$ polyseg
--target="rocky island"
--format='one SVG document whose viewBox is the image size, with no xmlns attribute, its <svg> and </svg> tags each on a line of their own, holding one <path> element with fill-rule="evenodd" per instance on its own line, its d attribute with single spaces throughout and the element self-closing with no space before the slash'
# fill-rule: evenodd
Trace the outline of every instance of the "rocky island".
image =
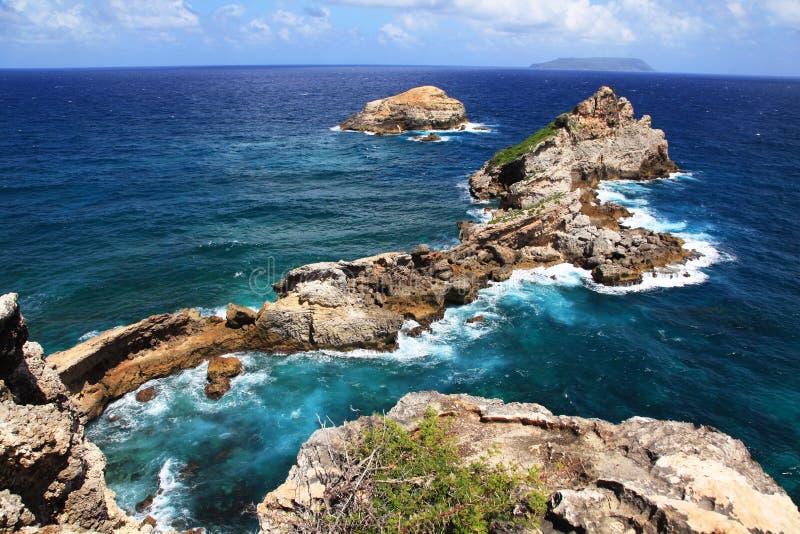
<svg viewBox="0 0 800 534">
<path fill-rule="evenodd" d="M 398 134 L 405 131 L 444 130 L 453 129 L 464 126 L 468 122 L 465 108 L 462 102 L 448 96 L 442 89 L 432 86 L 424 86 L 414 88 L 399 94 L 367 103 L 362 110 L 352 115 L 340 125 L 340 129 L 374 133 L 380 135 Z"/>
<path fill-rule="evenodd" d="M 653 68 L 643 60 L 637 58 L 617 57 L 589 57 L 585 58 L 564 57 L 541 63 L 534 63 L 529 67 L 536 70 L 561 70 L 584 71 L 627 72 L 654 72 Z"/>
<path fill-rule="evenodd" d="M 660 178 L 676 170 L 663 132 L 652 128 L 648 115 L 636 120 L 631 103 L 609 87 L 604 87 L 519 144 L 499 152 L 470 178 L 470 190 L 477 199 L 496 199 L 499 205 L 487 223 L 459 222 L 460 245 L 442 251 L 421 244 L 408 252 L 391 252 L 354 260 L 311 264 L 292 269 L 274 286 L 278 300 L 265 303 L 258 312 L 231 304 L 226 318 L 204 317 L 196 309 L 158 315 L 103 333 L 72 348 L 29 364 L 59 384 L 57 394 L 35 397 L 45 409 L 12 390 L 3 395 L 3 406 L 25 415 L 44 409 L 64 412 L 70 442 L 85 443 L 80 425 L 100 415 L 108 403 L 141 387 L 145 382 L 196 366 L 206 360 L 239 351 L 290 352 L 326 349 L 347 350 L 362 348 L 392 351 L 403 328 L 412 336 L 443 316 L 446 308 L 473 301 L 482 287 L 508 279 L 514 270 L 568 262 L 590 270 L 597 284 L 633 284 L 662 269 L 679 276 L 685 262 L 697 256 L 677 237 L 619 223 L 628 213 L 622 206 L 597 201 L 596 189 L 603 180 Z M 494 418 L 496 413 L 510 411 L 495 401 L 461 398 L 469 408 L 452 415 L 485 427 L 487 438 L 500 436 L 500 451 L 515 432 L 551 431 L 531 439 L 531 456 L 525 461 L 553 472 L 558 451 L 580 462 L 580 469 L 569 467 L 563 482 L 543 481 L 550 494 L 548 512 L 552 524 L 591 531 L 595 525 L 623 524 L 649 532 L 666 525 L 691 528 L 737 532 L 753 528 L 776 532 L 798 520 L 787 496 L 752 462 L 741 444 L 717 432 L 683 424 L 633 420 L 620 425 L 555 416 L 538 406 L 514 406 L 522 415 L 511 421 Z M 463 105 L 447 104 L 451 112 L 419 118 L 401 105 L 416 99 L 403 96 L 401 104 L 369 103 L 367 108 L 388 120 L 364 116 L 350 124 L 371 125 L 391 134 L 404 128 L 444 127 L 438 121 L 466 121 Z M 64 516 L 61 496 L 54 511 L 36 512 L 41 492 L 29 498 L 25 484 L 15 483 L 27 459 L 9 463 L 4 485 L 14 506 L 13 524 L 85 523 L 75 514 Z M 309 499 L 287 486 L 267 499 L 261 509 L 264 530 L 284 527 L 283 518 L 324 495 L 326 482 L 308 480 Z M 84 521 L 103 532 L 130 524 L 113 506 L 113 499 L 97 481 L 94 502 Z M 223 395 L 242 366 L 228 358 L 209 367 L 206 394 L 215 399 Z M 3 349 L 3 381 L 21 364 L 21 329 L 10 329 L 14 351 Z M 439 408 L 452 401 L 433 396 L 403 401 L 417 406 L 402 422 L 411 429 L 423 402 Z M 84 456 L 86 473 L 102 472 L 102 454 Z M 4 312 L 3 326 L 21 321 L 14 299 Z M 774 522 L 739 504 L 749 499 L 762 504 Z M 452 101 L 436 88 L 421 88 L 436 100 Z M 616 512 L 598 515 L 589 510 L 598 503 Z M 305 475 L 295 469 L 289 477 L 296 487 Z M 673 435 L 662 445 L 654 442 L 651 436 Z M 308 465 L 311 460 L 301 451 L 300 466 Z M 552 458 L 542 456 L 548 450 L 557 451 Z M 560 439 L 564 447 L 551 448 Z"/>
</svg>

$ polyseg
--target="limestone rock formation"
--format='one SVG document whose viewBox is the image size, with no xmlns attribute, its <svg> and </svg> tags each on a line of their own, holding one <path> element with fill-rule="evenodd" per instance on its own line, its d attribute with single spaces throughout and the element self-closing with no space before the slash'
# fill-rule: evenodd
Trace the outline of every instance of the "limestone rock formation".
<svg viewBox="0 0 800 534">
<path fill-rule="evenodd" d="M 0 296 L 0 532 L 10 532 L 29 527 L 43 527 L 49 525 L 52 531 L 75 532 L 85 529 L 94 532 L 139 532 L 139 526 L 115 505 L 114 494 L 106 486 L 104 478 L 105 458 L 98 448 L 84 437 L 84 430 L 76 410 L 69 398 L 68 392 L 52 369 L 44 364 L 42 348 L 37 344 L 27 341 L 28 332 L 17 302 L 17 295 L 12 293 Z"/>
<path fill-rule="evenodd" d="M 644 272 L 684 262 L 697 254 L 684 249 L 680 239 L 665 233 L 621 227 L 618 220 L 630 214 L 623 207 L 611 204 L 600 205 L 596 196 L 596 187 L 601 180 L 626 179 L 647 179 L 666 176 L 678 169 L 668 156 L 668 145 L 663 132 L 652 128 L 649 115 L 636 120 L 632 106 L 626 98 L 620 97 L 609 87 L 601 87 L 597 92 L 519 145 L 499 152 L 470 178 L 470 192 L 478 199 L 499 198 L 501 208 L 489 226 L 495 225 L 498 230 L 538 221 L 544 223 L 535 242 L 528 245 L 535 247 L 547 246 L 563 260 L 591 270 L 596 282 L 608 285 L 623 285 L 640 283 Z M 537 256 L 532 249 L 528 257 L 535 260 Z M 548 254 L 554 261 L 556 254 Z"/>
<path fill-rule="evenodd" d="M 800 512 L 785 492 L 752 460 L 744 444 L 710 427 L 698 427 L 692 424 L 635 417 L 616 425 L 602 420 L 555 415 L 538 404 L 509 403 L 464 395 L 442 395 L 434 391 L 406 394 L 387 415 L 412 432 L 429 406 L 442 416 L 456 419 L 450 430 L 455 434 L 464 462 L 475 461 L 494 447 L 494 461 L 516 464 L 524 468 L 538 467 L 549 499 L 541 530 L 545 532 L 678 532 L 693 533 L 800 532 Z M 316 431 L 301 449 L 285 483 L 267 495 L 257 509 L 262 532 L 302 532 L 307 513 L 322 504 L 330 488 L 339 478 L 343 448 L 370 418 L 364 417 L 354 422 Z"/>
<path fill-rule="evenodd" d="M 109 402 L 137 388 L 151 379 L 168 376 L 180 370 L 195 367 L 208 358 L 237 350 L 244 345 L 253 326 L 235 329 L 226 327 L 225 321 L 217 317 L 202 317 L 197 310 L 192 309 L 170 314 L 163 314 L 152 316 L 132 325 L 111 329 L 68 350 L 50 355 L 47 359 L 47 364 L 54 368 L 70 392 L 71 396 L 85 421 L 98 416 Z"/>
<path fill-rule="evenodd" d="M 232 303 L 229 303 L 226 311 L 226 326 L 236 329 L 241 328 L 247 325 L 254 324 L 257 316 L 256 312 L 249 308 Z"/>
<path fill-rule="evenodd" d="M 380 134 L 396 134 L 411 130 L 454 129 L 467 123 L 466 110 L 461 102 L 448 96 L 443 90 L 433 86 L 424 86 L 414 88 L 400 94 L 367 103 L 362 110 L 351 116 L 340 125 L 341 129 L 369 132 Z"/>
<path fill-rule="evenodd" d="M 219 400 L 231 387 L 230 379 L 241 374 L 243 370 L 242 364 L 240 360 L 234 357 L 212 357 L 209 361 L 207 372 L 205 391 L 206 396 L 214 400 Z"/>
<path fill-rule="evenodd" d="M 612 88 L 603 86 L 593 95 L 578 104 L 571 112 L 560 115 L 548 126 L 521 144 L 499 152 L 479 171 L 470 177 L 470 191 L 477 198 L 499 197 L 503 208 L 527 208 L 557 193 L 565 194 L 579 187 L 590 187 L 602 179 L 646 179 L 666 176 L 678 170 L 677 165 L 669 159 L 668 146 L 663 131 L 651 128 L 651 119 L 647 114 L 636 121 L 631 103 L 625 97 L 618 97 Z"/>
</svg>

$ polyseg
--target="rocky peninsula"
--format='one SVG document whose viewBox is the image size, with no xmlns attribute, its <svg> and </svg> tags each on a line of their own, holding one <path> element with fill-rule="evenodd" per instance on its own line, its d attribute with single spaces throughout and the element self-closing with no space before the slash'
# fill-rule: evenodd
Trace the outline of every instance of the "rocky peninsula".
<svg viewBox="0 0 800 534">
<path fill-rule="evenodd" d="M 683 262 L 698 255 L 684 248 L 682 240 L 665 233 L 621 226 L 618 219 L 629 214 L 622 206 L 598 203 L 595 190 L 601 181 L 621 178 L 644 179 L 665 176 L 678 168 L 669 158 L 663 131 L 652 129 L 648 115 L 636 121 L 631 104 L 606 86 L 518 145 L 499 152 L 469 179 L 471 192 L 478 199 L 498 198 L 500 206 L 487 223 L 459 222 L 460 245 L 439 252 L 421 244 L 409 252 L 392 252 L 355 260 L 310 264 L 291 270 L 274 286 L 278 299 L 267 303 L 256 313 L 233 305 L 227 319 L 204 317 L 195 309 L 153 316 L 133 325 L 113 329 L 47 359 L 69 389 L 85 421 L 98 416 L 109 402 L 153 379 L 198 365 L 211 357 L 239 351 L 289 352 L 324 349 L 345 350 L 360 348 L 388 350 L 395 348 L 400 330 L 411 320 L 424 328 L 443 316 L 446 307 L 471 302 L 488 283 L 507 280 L 514 270 L 567 262 L 590 269 L 597 283 L 611 285 L 640 283 L 644 274 L 667 268 L 678 277 Z"/>
<path fill-rule="evenodd" d="M 22 329 L 5 326 L 20 321 L 15 297 L 1 324 L 14 350 L 3 348 L 2 377 L 11 392 L 2 395 L 4 410 L 14 410 L 19 422 L 43 409 L 62 417 L 69 445 L 56 462 L 48 462 L 48 473 L 63 478 L 59 466 L 84 449 L 82 469 L 48 508 L 37 503 L 50 498 L 50 488 L 33 495 L 20 477 L 30 460 L 10 462 L 2 488 L 8 488 L 14 525 L 71 522 L 104 532 L 129 525 L 101 483 L 103 457 L 83 437 L 81 425 L 101 414 L 108 403 L 156 378 L 165 377 L 217 357 L 241 351 L 284 353 L 330 349 L 343 351 L 360 348 L 392 351 L 403 328 L 412 336 L 442 317 L 447 307 L 472 302 L 482 287 L 508 279 L 513 271 L 568 262 L 590 270 L 597 284 L 638 284 L 645 275 L 664 269 L 679 276 L 685 262 L 697 256 L 677 236 L 624 226 L 619 220 L 629 215 L 623 207 L 597 201 L 597 186 L 602 180 L 661 178 L 678 169 L 669 157 L 664 132 L 652 128 L 648 116 L 635 120 L 632 105 L 608 87 L 603 88 L 518 145 L 499 152 L 470 178 L 470 190 L 477 199 L 497 199 L 499 206 L 488 223 L 458 222 L 460 244 L 444 251 L 420 245 L 407 252 L 391 252 L 354 260 L 308 264 L 289 271 L 274 287 L 278 298 L 255 311 L 231 303 L 226 318 L 205 317 L 193 309 L 149 317 L 135 324 L 111 329 L 68 350 L 43 357 L 25 357 Z M 563 521 L 577 531 L 619 515 L 621 524 L 666 525 L 696 525 L 695 520 L 722 526 L 763 525 L 765 520 L 753 510 L 725 504 L 725 494 L 775 507 L 775 525 L 784 525 L 787 497 L 749 458 L 742 444 L 718 433 L 684 424 L 634 421 L 618 425 L 553 416 L 540 407 L 524 407 L 525 416 L 513 425 L 559 432 L 559 440 L 572 436 L 570 454 L 580 454 L 583 472 L 570 471 L 571 482 L 547 486 L 562 496 L 548 510 L 563 510 Z M 6 381 L 24 361 L 58 388 L 26 398 Z M 223 395 L 242 366 L 228 358 L 209 366 L 206 394 L 213 399 Z M 401 106 L 397 116 L 387 110 L 384 134 L 405 128 L 424 129 L 424 122 L 400 122 L 399 117 L 426 117 L 428 127 L 442 127 L 440 115 Z M 65 504 L 71 502 L 66 495 L 90 480 L 96 481 L 85 517 Z M 672 432 L 669 451 L 650 455 L 661 444 L 640 445 L 634 436 L 643 425 L 660 437 Z M 589 510 L 598 502 L 617 512 L 597 519 Z M 465 423 L 476 414 L 483 426 L 493 417 L 473 408 L 463 414 Z M 711 449 L 721 442 L 737 460 L 732 463 Z M 269 499 L 261 509 L 265 529 L 275 508 Z M 297 513 L 286 506 L 286 488 L 275 494 L 282 512 Z M 500 404 L 479 399 L 468 402 L 492 412 Z M 708 470 L 706 478 L 689 478 L 689 465 Z M 48 440 L 45 428 L 31 427 L 32 439 Z M 666 457 L 662 476 L 651 473 L 660 456 Z M 685 461 L 672 477 L 666 474 L 682 453 Z M 619 452 L 627 446 L 636 458 L 623 461 Z M 455 105 L 452 117 L 466 121 L 464 110 Z M 369 103 L 367 108 L 393 110 L 393 105 Z M 616 451 L 596 458 L 594 446 Z M 449 100 L 444 93 L 425 88 L 424 93 Z M 527 461 L 547 463 L 537 450 Z M 622 466 L 621 480 L 610 478 L 616 465 Z M 693 447 L 695 441 L 709 444 L 707 453 Z M 316 499 L 325 490 L 310 480 Z M 706 458 L 723 466 L 705 466 Z M 489 437 L 496 427 L 484 426 Z M 302 476 L 293 470 L 290 481 Z M 416 100 L 404 96 L 405 105 Z"/>
<path fill-rule="evenodd" d="M 504 403 L 500 400 L 432 392 L 408 393 L 386 414 L 414 438 L 426 413 L 449 421 L 447 428 L 456 444 L 461 463 L 479 462 L 491 450 L 490 462 L 513 465 L 521 471 L 535 468 L 546 503 L 537 528 L 508 529 L 508 523 L 488 525 L 499 532 L 580 532 L 599 533 L 622 532 L 741 533 L 800 532 L 800 513 L 786 493 L 752 460 L 744 444 L 712 428 L 685 423 L 634 417 L 616 425 L 602 420 L 555 415 L 539 404 Z M 318 429 L 303 446 L 284 484 L 268 494 L 258 508 L 261 532 L 312 532 L 308 527 L 329 510 L 339 510 L 344 503 L 336 500 L 338 486 L 368 488 L 370 473 L 352 455 L 352 447 L 368 429 L 381 422 L 373 415 L 337 427 Z M 412 480 L 408 485 L 436 482 Z M 356 494 L 353 499 L 366 498 L 370 495 Z"/>
<path fill-rule="evenodd" d="M 442 89 L 432 86 L 420 86 L 390 97 L 368 102 L 362 110 L 352 115 L 340 125 L 340 129 L 374 133 L 380 135 L 398 134 L 405 131 L 434 130 L 447 130 L 464 126 L 467 122 L 466 110 L 462 102 L 448 96 Z"/>
</svg>

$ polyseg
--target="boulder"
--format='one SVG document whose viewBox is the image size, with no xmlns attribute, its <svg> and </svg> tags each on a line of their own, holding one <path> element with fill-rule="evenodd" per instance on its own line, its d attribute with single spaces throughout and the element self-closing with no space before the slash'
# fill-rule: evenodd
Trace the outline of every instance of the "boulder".
<svg viewBox="0 0 800 534">
<path fill-rule="evenodd" d="M 438 142 L 442 140 L 440 136 L 435 133 L 429 133 L 431 134 L 417 136 L 413 138 L 415 139 L 422 142 Z"/>
<path fill-rule="evenodd" d="M 229 303 L 226 312 L 226 327 L 237 329 L 255 323 L 257 313 L 253 310 L 249 308 L 231 303 Z"/>
<path fill-rule="evenodd" d="M 142 403 L 146 403 L 154 399 L 157 395 L 157 390 L 153 387 L 148 387 L 142 389 L 136 393 L 135 398 L 138 402 Z"/>
<path fill-rule="evenodd" d="M 206 380 L 205 391 L 206 396 L 211 399 L 216 400 L 220 399 L 230 388 L 230 379 L 243 373 L 243 367 L 241 361 L 234 357 L 212 357 L 209 361 Z"/>
<path fill-rule="evenodd" d="M 630 285 L 642 282 L 642 275 L 640 271 L 626 268 L 618 264 L 612 263 L 605 263 L 596 267 L 592 271 L 592 276 L 595 282 L 602 284 L 611 286 Z"/>
<path fill-rule="evenodd" d="M 351 116 L 340 125 L 342 130 L 364 131 L 380 134 L 397 134 L 410 130 L 452 129 L 467 123 L 466 110 L 461 102 L 448 96 L 443 90 L 432 86 L 415 87 L 400 94 L 367 103 L 361 111 Z"/>
</svg>

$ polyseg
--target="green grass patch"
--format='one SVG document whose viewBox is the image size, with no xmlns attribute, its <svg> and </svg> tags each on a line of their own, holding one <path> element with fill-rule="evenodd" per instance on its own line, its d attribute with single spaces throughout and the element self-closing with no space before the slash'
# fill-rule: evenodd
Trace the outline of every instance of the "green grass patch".
<svg viewBox="0 0 800 534">
<path fill-rule="evenodd" d="M 489 167 L 501 167 L 510 163 L 520 158 L 532 150 L 540 143 L 546 139 L 554 136 L 558 132 L 559 126 L 556 125 L 558 119 L 549 124 L 520 143 L 496 152 L 489 161 Z"/>
<path fill-rule="evenodd" d="M 505 213 L 499 217 L 494 218 L 487 224 L 495 224 L 509 222 L 523 216 L 531 216 L 538 215 L 548 203 L 558 200 L 564 196 L 563 191 L 550 196 L 538 202 L 530 207 Z"/>
<path fill-rule="evenodd" d="M 537 145 L 543 141 L 555 135 L 559 129 L 555 120 L 540 130 L 536 132 L 520 143 L 499 151 L 493 156 L 489 162 L 489 166 L 496 167 L 503 166 L 516 160 L 533 149 Z"/>
<path fill-rule="evenodd" d="M 546 499 L 537 470 L 491 463 L 489 455 L 467 465 L 463 464 L 452 429 L 451 418 L 440 418 L 433 410 L 428 409 L 416 432 L 408 432 L 390 418 L 378 417 L 362 431 L 357 441 L 352 444 L 348 456 L 355 470 L 346 470 L 352 489 L 345 484 L 342 495 L 332 495 L 318 525 L 337 532 L 402 533 L 418 532 L 483 533 L 497 527 L 536 527 L 546 508 Z"/>
</svg>

